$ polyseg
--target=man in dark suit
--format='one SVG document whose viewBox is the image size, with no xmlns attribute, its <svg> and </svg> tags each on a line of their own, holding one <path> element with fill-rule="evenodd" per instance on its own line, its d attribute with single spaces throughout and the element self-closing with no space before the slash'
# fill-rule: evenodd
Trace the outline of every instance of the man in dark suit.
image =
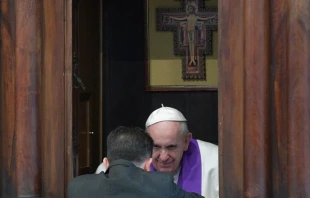
<svg viewBox="0 0 310 198">
<path fill-rule="evenodd" d="M 192 193 L 186 192 L 176 185 L 173 181 L 172 175 L 166 173 L 154 172 L 148 172 L 152 160 L 153 140 L 144 130 L 138 128 L 118 127 L 109 134 L 107 141 L 107 158 L 103 159 L 105 164 L 108 168 L 106 172 L 102 172 L 98 174 L 92 174 L 84 175 L 74 178 L 70 183 L 68 189 L 68 198 L 98 198 L 102 197 L 117 198 L 132 198 L 136 197 L 157 198 L 163 198 L 167 197 L 172 198 L 191 198 L 200 197 L 202 196 Z"/>
</svg>

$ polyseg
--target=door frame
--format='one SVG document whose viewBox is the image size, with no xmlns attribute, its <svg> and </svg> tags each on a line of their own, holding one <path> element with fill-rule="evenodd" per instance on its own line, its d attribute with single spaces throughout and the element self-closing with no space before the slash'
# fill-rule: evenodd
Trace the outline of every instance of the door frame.
<svg viewBox="0 0 310 198">
<path fill-rule="evenodd" d="M 73 102 L 72 96 L 73 86 L 72 70 L 73 58 L 72 53 L 73 51 L 72 46 L 73 42 L 72 29 L 72 0 L 67 0 L 65 2 L 65 6 L 64 10 L 65 14 L 65 33 L 64 46 L 65 50 L 64 67 L 65 75 L 64 73 L 65 82 L 65 86 L 64 91 L 65 97 L 64 105 L 65 103 L 65 127 L 64 125 L 65 131 L 65 173 L 64 178 L 65 182 L 65 193 L 67 196 L 67 186 L 70 181 L 73 177 L 73 139 L 72 141 L 73 136 L 72 131 L 73 133 L 72 127 L 73 117 L 72 112 L 73 106 L 72 102 Z M 57 1 L 63 1 L 59 0 Z"/>
</svg>

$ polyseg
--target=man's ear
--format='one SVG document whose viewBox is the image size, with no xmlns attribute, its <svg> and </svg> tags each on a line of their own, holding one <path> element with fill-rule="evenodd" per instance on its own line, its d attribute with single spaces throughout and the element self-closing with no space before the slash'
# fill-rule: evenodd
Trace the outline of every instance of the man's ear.
<svg viewBox="0 0 310 198">
<path fill-rule="evenodd" d="M 152 158 L 150 158 L 146 160 L 144 165 L 143 169 L 148 172 L 150 171 L 150 166 L 152 162 Z"/>
<path fill-rule="evenodd" d="M 192 137 L 192 133 L 187 133 L 185 139 L 184 151 L 186 151 L 188 149 L 190 141 Z"/>
<path fill-rule="evenodd" d="M 103 160 L 103 163 L 106 168 L 110 167 L 109 166 L 109 163 L 108 158 L 105 157 Z"/>
</svg>

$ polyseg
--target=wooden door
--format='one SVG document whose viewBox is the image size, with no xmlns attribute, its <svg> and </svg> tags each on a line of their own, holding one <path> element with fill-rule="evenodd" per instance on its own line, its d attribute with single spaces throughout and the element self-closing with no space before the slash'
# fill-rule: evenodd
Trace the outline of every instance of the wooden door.
<svg viewBox="0 0 310 198">
<path fill-rule="evenodd" d="M 91 1 L 85 0 L 75 0 L 73 3 L 73 84 L 73 143 L 74 176 L 84 174 L 93 173 L 100 162 L 100 135 L 101 131 L 100 126 L 101 118 L 100 113 L 101 109 L 100 96 L 101 90 L 100 59 L 100 0 Z"/>
<path fill-rule="evenodd" d="M 310 138 L 309 134 L 310 126 L 309 122 L 310 118 L 310 40 L 309 32 L 310 26 L 309 2 L 304 0 L 264 0 L 258 1 L 236 0 L 219 0 L 219 66 L 220 70 L 219 99 L 220 185 L 220 198 L 240 197 L 251 198 L 255 197 L 260 198 L 310 198 Z"/>
<path fill-rule="evenodd" d="M 26 0 L 21 1 L 13 0 L 0 0 L 0 7 L 0 110 L 0 198 L 23 197 L 29 197 L 60 198 L 65 197 L 65 192 L 67 188 L 67 183 L 71 178 L 71 143 L 72 139 L 71 132 L 71 89 L 72 85 L 71 60 L 71 36 L 71 0 L 44 0 L 40 1 Z"/>
</svg>

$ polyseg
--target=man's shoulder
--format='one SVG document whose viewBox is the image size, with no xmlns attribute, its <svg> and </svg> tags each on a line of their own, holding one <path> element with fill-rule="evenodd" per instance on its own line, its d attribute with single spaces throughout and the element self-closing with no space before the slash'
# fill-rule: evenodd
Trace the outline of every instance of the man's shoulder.
<svg viewBox="0 0 310 198">
<path fill-rule="evenodd" d="M 173 181 L 173 177 L 171 174 L 159 172 L 146 172 L 139 168 L 130 167 L 126 167 L 121 170 L 122 174 L 120 174 L 119 170 L 114 170 L 112 176 L 110 171 L 109 178 L 106 178 L 106 175 L 102 172 L 98 174 L 86 175 L 80 176 L 75 178 L 70 182 L 69 187 L 69 192 L 70 198 L 89 197 L 96 197 L 100 194 L 112 193 L 111 196 L 117 192 L 125 197 L 138 197 L 136 196 L 146 197 L 147 194 L 149 198 L 150 197 L 177 197 L 198 197 L 184 191 L 179 188 Z M 112 185 L 104 185 L 111 177 L 115 178 L 108 182 Z M 132 196 L 128 196 L 130 192 Z"/>
<path fill-rule="evenodd" d="M 173 176 L 171 174 L 163 172 L 156 172 L 158 171 L 152 172 L 148 172 L 144 171 L 144 174 L 148 177 L 163 179 L 167 181 L 173 181 Z"/>
<path fill-rule="evenodd" d="M 141 170 L 141 171 L 138 172 L 142 175 L 144 181 L 149 184 L 154 185 L 157 187 L 167 187 L 166 185 L 170 183 L 173 183 L 173 176 L 171 174 L 162 172 L 150 172 Z M 136 172 L 135 174 L 137 174 Z"/>
<path fill-rule="evenodd" d="M 201 198 L 201 196 L 193 193 L 187 192 L 182 189 L 176 184 L 173 181 L 173 177 L 171 174 L 162 172 L 145 172 L 145 174 L 147 178 L 146 183 L 149 185 L 144 185 L 145 187 L 150 186 L 152 187 L 149 189 L 156 190 L 153 192 L 154 198 L 156 194 L 157 196 L 155 197 L 166 197 L 177 198 L 181 197 L 188 198 Z"/>
<path fill-rule="evenodd" d="M 91 174 L 83 175 L 73 178 L 70 182 L 68 188 L 68 197 L 71 198 L 82 198 L 86 197 L 93 198 L 106 192 L 107 190 L 105 186 L 106 182 L 107 182 L 106 177 L 103 172 L 99 174 Z"/>
<path fill-rule="evenodd" d="M 102 174 L 88 174 L 79 176 L 72 179 L 69 184 L 69 189 L 76 189 L 81 187 L 92 186 L 93 184 L 97 184 L 105 178 L 104 173 L 100 173 Z"/>
<path fill-rule="evenodd" d="M 86 174 L 78 176 L 72 179 L 72 181 L 75 180 L 85 180 L 94 179 L 98 178 L 96 179 L 103 177 L 104 175 L 103 171 L 102 174 Z"/>
</svg>

